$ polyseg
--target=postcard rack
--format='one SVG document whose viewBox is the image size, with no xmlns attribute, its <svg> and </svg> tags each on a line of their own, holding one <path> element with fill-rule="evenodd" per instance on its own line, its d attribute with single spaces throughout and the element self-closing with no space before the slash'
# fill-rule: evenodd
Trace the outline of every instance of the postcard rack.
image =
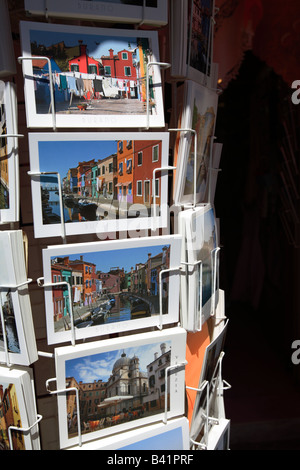
<svg viewBox="0 0 300 470">
<path fill-rule="evenodd" d="M 71 135 L 71 131 L 77 129 L 87 128 L 88 131 L 91 131 L 94 126 L 97 130 L 94 132 L 100 134 L 99 129 L 108 128 L 107 134 L 112 133 L 111 128 L 120 129 L 115 132 L 116 136 L 122 127 L 127 130 L 125 132 L 138 134 L 155 128 L 161 128 L 160 131 L 155 132 L 155 137 L 151 137 L 153 141 L 156 139 L 161 141 L 161 147 L 157 146 L 159 150 L 155 149 L 155 157 L 156 157 L 156 151 L 159 158 L 154 159 L 154 152 L 152 154 L 151 168 L 150 165 L 147 168 L 147 177 L 144 177 L 145 168 L 140 169 L 130 176 L 122 173 L 122 179 L 118 173 L 118 164 L 115 164 L 119 157 L 119 147 L 114 154 L 113 166 L 114 170 L 111 172 L 116 174 L 113 175 L 113 183 L 110 184 L 113 189 L 112 192 L 109 192 L 109 198 L 104 197 L 103 184 L 110 182 L 109 177 L 106 175 L 106 167 L 103 174 L 103 168 L 101 169 L 99 165 L 99 171 L 96 176 L 101 176 L 94 185 L 96 179 L 95 175 L 98 170 L 92 169 L 92 177 L 95 191 L 90 194 L 86 188 L 84 193 L 78 189 L 82 182 L 86 183 L 87 179 L 83 177 L 78 186 L 74 176 L 74 180 L 70 180 L 75 172 L 70 171 L 63 181 L 64 170 L 54 164 L 44 169 L 55 170 L 56 167 L 59 171 L 42 171 L 42 148 L 44 144 L 39 146 L 35 144 L 38 141 L 35 138 L 29 139 L 29 152 L 26 152 L 22 163 L 22 169 L 27 167 L 26 171 L 28 176 L 31 179 L 31 190 L 41 193 L 42 181 L 44 176 L 45 181 L 47 176 L 53 176 L 48 180 L 55 181 L 54 188 L 49 186 L 49 191 L 57 192 L 59 195 L 55 196 L 55 215 L 54 212 L 48 216 L 48 219 L 45 218 L 42 223 L 47 227 L 45 230 L 46 233 L 45 238 L 52 236 L 60 238 L 65 246 L 71 238 L 71 235 L 78 235 L 78 238 L 85 236 L 88 233 L 91 237 L 97 237 L 102 240 L 99 234 L 102 229 L 105 236 L 108 234 L 109 239 L 110 231 L 113 232 L 114 223 L 107 223 L 105 219 L 99 230 L 99 233 L 93 232 L 94 224 L 85 224 L 86 221 L 82 211 L 82 218 L 80 213 L 79 222 L 83 222 L 79 229 L 77 225 L 69 223 L 69 216 L 70 216 L 70 222 L 77 222 L 77 212 L 80 205 L 77 206 L 72 213 L 71 209 L 68 216 L 67 205 L 69 204 L 65 201 L 65 194 L 67 194 L 69 190 L 77 195 L 73 198 L 77 200 L 77 197 L 86 200 L 88 203 L 90 198 L 94 203 L 98 197 L 96 206 L 99 208 L 95 219 L 97 223 L 100 218 L 99 210 L 100 210 L 101 200 L 110 199 L 111 194 L 115 204 L 126 201 L 123 207 L 129 207 L 130 201 L 141 201 L 142 198 L 147 208 L 147 213 L 152 220 L 140 223 L 143 230 L 143 237 L 148 234 L 150 236 L 159 236 L 161 232 L 167 232 L 164 217 L 168 210 L 178 210 L 178 212 L 189 208 L 196 212 L 198 208 L 212 203 L 212 187 L 215 180 L 215 171 L 220 171 L 218 168 L 213 168 L 214 156 L 212 152 L 212 145 L 210 146 L 210 151 L 205 154 L 205 182 L 203 182 L 203 187 L 205 186 L 205 198 L 199 198 L 200 190 L 197 188 L 199 160 L 197 153 L 201 154 L 199 149 L 201 136 L 196 125 L 193 123 L 186 121 L 186 126 L 180 128 L 180 122 L 176 120 L 178 116 L 173 119 L 175 124 L 171 126 L 172 117 L 168 123 L 165 115 L 170 114 L 163 104 L 163 93 L 160 95 L 164 91 L 164 84 L 167 82 L 166 91 L 168 91 L 167 86 L 170 85 L 175 89 L 174 83 L 184 82 L 185 80 L 194 81 L 192 78 L 190 79 L 188 77 L 189 62 L 193 54 L 192 43 L 185 46 L 185 56 L 189 53 L 188 61 L 182 60 L 184 56 L 183 51 L 178 51 L 178 57 L 180 60 L 180 68 L 183 62 L 183 68 L 186 66 L 186 77 L 176 78 L 163 71 L 169 69 L 173 66 L 170 64 L 167 49 L 170 46 L 169 41 L 172 37 L 167 37 L 171 29 L 165 30 L 162 27 L 160 31 L 156 31 L 158 40 L 152 40 L 154 34 L 147 35 L 147 31 L 152 31 L 154 28 L 150 27 L 150 14 L 147 13 L 149 3 L 148 0 L 143 0 L 138 2 L 125 2 L 128 5 L 132 3 L 139 3 L 140 6 L 138 13 L 139 18 L 120 21 L 115 18 L 108 19 L 96 13 L 95 18 L 91 18 L 92 23 L 105 19 L 105 23 L 111 23 L 108 27 L 113 30 L 115 24 L 122 21 L 124 24 L 120 31 L 116 31 L 116 37 L 118 38 L 118 34 L 127 38 L 126 34 L 123 34 L 125 30 L 129 29 L 129 23 L 133 25 L 132 29 L 138 30 L 140 26 L 149 25 L 137 32 L 138 38 L 143 38 L 137 41 L 138 48 L 131 47 L 132 39 L 124 42 L 128 43 L 128 48 L 133 55 L 132 66 L 124 68 L 122 75 L 117 73 L 116 68 L 112 74 L 113 69 L 109 73 L 108 66 L 105 66 L 104 57 L 100 55 L 95 57 L 102 57 L 97 60 L 100 65 L 95 68 L 92 65 L 88 69 L 79 67 L 83 63 L 81 56 L 76 56 L 81 63 L 76 65 L 74 59 L 70 58 L 74 51 L 74 57 L 79 47 L 80 54 L 85 46 L 87 51 L 87 65 L 89 65 L 89 59 L 95 59 L 88 55 L 91 52 L 90 39 L 85 42 L 84 25 L 76 42 L 76 37 L 71 45 L 67 45 L 68 41 L 64 42 L 64 34 L 58 34 L 61 36 L 61 44 L 65 46 L 60 46 L 60 43 L 57 43 L 57 51 L 54 52 L 54 44 L 52 46 L 47 43 L 51 40 L 53 31 L 59 31 L 59 26 L 66 19 L 62 17 L 58 20 L 56 25 L 55 14 L 60 12 L 51 8 L 55 4 L 58 5 L 60 3 L 56 0 L 40 0 L 40 11 L 32 12 L 24 10 L 25 14 L 18 14 L 18 19 L 24 25 L 20 27 L 20 33 L 19 36 L 14 31 L 14 37 L 19 37 L 17 46 L 20 45 L 21 55 L 17 57 L 17 61 L 21 66 L 20 69 L 21 81 L 23 80 L 24 84 L 25 108 L 23 111 L 23 103 L 21 103 L 21 111 L 24 115 L 22 115 L 22 124 L 24 120 L 27 122 L 27 129 L 30 128 L 43 129 L 39 135 L 41 140 L 45 139 L 44 142 L 50 142 L 52 139 L 56 142 L 67 139 L 67 134 Z M 37 288 L 46 289 L 45 302 L 43 302 L 46 314 L 44 319 L 46 324 L 38 325 L 38 334 L 43 336 L 43 342 L 48 335 L 49 344 L 56 344 L 59 341 L 57 338 L 63 338 L 64 343 L 70 343 L 72 347 L 68 347 L 67 352 L 55 350 L 55 348 L 48 350 L 52 352 L 37 351 L 38 356 L 54 360 L 57 376 L 45 381 L 44 386 L 46 385 L 46 393 L 35 394 L 42 400 L 45 398 L 45 395 L 63 395 L 63 399 L 69 398 L 69 394 L 72 395 L 72 400 L 76 399 L 76 406 L 74 402 L 72 405 L 75 408 L 71 408 L 74 418 L 72 422 L 72 429 L 70 430 L 69 438 L 71 435 L 75 436 L 75 446 L 82 447 L 85 440 L 91 443 L 96 442 L 94 435 L 85 436 L 85 419 L 84 413 L 86 411 L 82 401 L 81 390 L 84 390 L 86 386 L 89 387 L 88 379 L 93 383 L 93 377 L 85 377 L 85 382 L 80 382 L 81 376 L 74 375 L 74 382 L 69 383 L 73 387 L 67 388 L 65 378 L 68 376 L 62 374 L 60 369 L 60 359 L 68 361 L 69 359 L 65 359 L 65 354 L 72 356 L 74 347 L 74 355 L 79 354 L 81 352 L 87 353 L 88 349 L 85 343 L 88 338 L 91 338 L 87 343 L 93 342 L 99 332 L 99 338 L 108 336 L 113 339 L 111 345 L 105 338 L 103 341 L 105 344 L 103 345 L 104 351 L 106 348 L 112 348 L 116 344 L 122 344 L 125 354 L 125 345 L 130 344 L 130 348 L 132 347 L 132 341 L 137 341 L 140 346 L 141 341 L 139 337 L 136 335 L 136 339 L 133 337 L 136 332 L 130 321 L 130 325 L 125 324 L 124 326 L 114 325 L 106 329 L 106 326 L 102 329 L 102 323 L 100 324 L 99 315 L 94 322 L 91 321 L 84 322 L 83 319 L 95 320 L 96 314 L 92 310 L 95 301 L 97 306 L 102 304 L 102 293 L 116 293 L 116 296 L 121 293 L 124 293 L 129 306 L 127 310 L 130 312 L 130 319 L 134 318 L 134 311 L 132 307 L 133 301 L 130 305 L 128 300 L 129 294 L 135 297 L 137 292 L 141 298 L 147 295 L 150 297 L 146 299 L 148 303 L 153 305 L 153 310 L 155 310 L 154 318 L 150 320 L 142 319 L 140 323 L 137 323 L 137 329 L 146 330 L 149 333 L 149 341 L 153 338 L 153 333 L 160 341 L 166 330 L 166 338 L 173 338 L 172 334 L 169 336 L 169 331 L 176 325 L 181 328 L 181 314 L 185 322 L 184 313 L 181 312 L 179 302 L 177 298 L 172 299 L 173 292 L 171 288 L 173 285 L 171 276 L 176 276 L 176 285 L 180 290 L 180 282 L 177 284 L 178 278 L 185 275 L 193 275 L 192 281 L 197 283 L 194 293 L 191 288 L 187 289 L 189 293 L 188 302 L 193 305 L 193 313 L 189 316 L 186 314 L 188 325 L 183 325 L 182 331 L 178 332 L 181 339 L 178 342 L 180 347 L 180 355 L 175 354 L 171 356 L 168 351 L 165 353 L 163 345 L 161 344 L 162 357 L 165 354 L 161 365 L 160 362 L 159 352 L 154 353 L 155 360 L 160 367 L 163 366 L 159 372 L 155 371 L 155 381 L 158 376 L 160 388 L 157 388 L 157 391 L 152 391 L 152 377 L 150 378 L 150 366 L 152 366 L 149 358 L 149 372 L 143 369 L 143 373 L 145 373 L 145 389 L 148 388 L 149 390 L 140 393 L 142 406 L 146 405 L 150 415 L 153 411 L 158 413 L 155 406 L 159 408 L 159 413 L 162 413 L 153 419 L 153 422 L 161 421 L 167 426 L 174 418 L 186 418 L 184 412 L 184 394 L 189 389 L 196 392 L 196 398 L 199 398 L 199 394 L 203 394 L 202 398 L 207 401 L 203 405 L 197 417 L 201 421 L 201 426 L 204 427 L 204 437 L 200 443 L 190 437 L 187 431 L 184 444 L 186 447 L 206 450 L 209 428 L 219 424 L 218 414 L 211 411 L 212 391 L 218 396 L 217 399 L 220 403 L 222 392 L 230 388 L 230 385 L 222 379 L 222 361 L 225 353 L 222 352 L 218 358 L 214 357 L 214 364 L 218 364 L 214 367 L 212 379 L 204 380 L 200 385 L 197 381 L 198 388 L 189 387 L 183 377 L 183 372 L 188 364 L 188 362 L 184 361 L 186 352 L 185 333 L 197 333 L 203 330 L 204 322 L 208 321 L 207 316 L 211 317 L 211 325 L 209 325 L 209 330 L 212 325 L 218 323 L 214 320 L 222 320 L 227 317 L 222 316 L 223 307 L 218 296 L 219 283 L 219 254 L 221 249 L 218 247 L 213 250 L 210 248 L 211 254 L 207 264 L 209 264 L 209 282 L 210 312 L 204 314 L 205 307 L 202 305 L 205 294 L 204 286 L 206 279 L 204 261 L 187 262 L 191 258 L 187 256 L 184 261 L 181 261 L 181 249 L 176 250 L 176 257 L 171 256 L 171 248 L 168 256 L 168 251 L 160 253 L 156 257 L 155 262 L 160 263 L 160 257 L 162 259 L 161 263 L 152 268 L 151 264 L 151 253 L 148 254 L 149 260 L 147 265 L 147 282 L 142 285 L 141 281 L 137 288 L 132 284 L 137 281 L 132 281 L 140 275 L 144 275 L 144 273 L 139 273 L 136 267 L 136 273 L 133 267 L 131 273 L 127 273 L 125 262 L 122 271 L 131 278 L 127 281 L 127 276 L 123 282 L 123 273 L 119 275 L 118 281 L 121 279 L 125 287 L 121 287 L 121 283 L 118 286 L 120 289 L 113 290 L 105 279 L 106 287 L 102 288 L 102 279 L 104 278 L 99 275 L 97 279 L 95 275 L 100 273 L 107 277 L 106 272 L 100 270 L 105 268 L 97 266 L 98 254 L 95 255 L 95 271 L 89 272 L 91 283 L 96 285 L 85 286 L 83 279 L 87 278 L 85 268 L 75 269 L 75 263 L 70 262 L 68 268 L 70 268 L 70 281 L 50 282 L 59 278 L 68 279 L 68 277 L 62 274 L 62 265 L 58 266 L 55 273 L 59 272 L 59 275 L 54 274 L 54 269 L 51 270 L 51 262 L 44 267 L 44 277 L 39 277 L 36 280 Z M 191 158 L 191 174 L 189 179 L 190 194 L 188 195 L 188 202 L 180 202 L 178 204 L 176 202 L 172 208 L 167 204 L 172 202 L 169 201 L 169 193 L 171 194 L 171 188 L 169 186 L 166 189 L 163 185 L 165 181 L 171 180 L 171 172 L 173 171 L 173 178 L 177 169 L 177 176 L 180 176 L 181 165 L 173 166 L 171 161 L 172 154 L 170 153 L 171 148 L 167 149 L 167 142 L 169 142 L 170 132 L 177 132 L 182 139 L 181 141 L 190 145 L 184 146 L 184 152 L 188 153 L 189 163 Z M 212 9 L 205 20 L 207 23 L 204 25 L 210 29 L 207 31 L 207 41 L 206 41 L 206 61 L 202 68 L 201 85 L 205 87 L 213 86 L 215 71 L 213 68 L 215 64 L 212 64 L 213 55 L 214 25 L 215 25 L 215 15 L 217 8 L 214 7 L 214 2 L 212 2 Z M 101 391 L 99 400 L 94 402 L 95 406 L 93 413 L 97 420 L 98 416 L 108 416 L 111 412 L 110 408 L 106 408 L 108 403 L 111 408 L 110 395 L 122 395 L 122 393 L 114 393 L 114 383 L 112 389 L 109 388 L 110 383 L 105 383 L 107 381 L 101 378 L 101 381 L 105 387 Z M 24 223 L 24 226 L 30 225 L 30 231 L 33 226 L 33 238 L 43 238 L 44 232 L 39 229 L 36 215 L 45 214 L 50 212 L 50 202 L 49 207 L 46 207 L 45 199 L 42 199 L 41 205 L 35 205 L 33 200 L 33 223 Z M 6 355 L 2 354 L 5 363 L 10 368 L 13 357 L 9 349 L 9 339 L 7 338 L 5 306 L 0 303 L 0 325 L 2 328 L 4 343 L 4 351 Z M 13 440 L 15 439 L 15 432 L 24 433 L 30 432 L 43 418 L 42 415 L 34 415 L 35 422 L 29 427 L 8 426 L 9 443 L 13 451 Z M 103 93 L 98 91 L 101 88 L 98 82 L 96 87 L 96 79 L 108 77 L 117 79 L 114 83 L 111 79 L 110 86 L 116 86 L 116 94 L 110 96 L 117 99 L 112 104 L 109 93 L 104 93 L 105 81 L 101 85 L 103 87 Z M 71 89 L 71 83 L 74 85 L 74 79 L 86 79 L 95 80 L 92 97 L 86 92 L 88 85 L 92 83 L 86 84 L 83 92 L 84 96 L 81 93 L 79 89 L 79 82 L 76 82 L 78 88 Z M 75 22 L 79 26 L 88 21 L 84 19 L 84 8 L 81 5 L 82 13 L 70 9 L 65 16 L 68 19 L 75 15 L 70 23 Z M 129 236 L 131 224 L 126 225 L 124 219 L 121 224 L 117 225 L 115 232 L 120 235 L 120 239 L 126 239 L 127 231 Z M 60 438 L 61 429 L 61 423 L 69 419 L 69 416 L 60 416 L 61 411 L 64 407 L 59 405 L 66 405 L 58 399 L 57 407 L 58 407 L 59 424 L 57 437 Z M 36 28 L 37 34 L 29 34 L 30 26 L 28 19 L 31 19 L 31 15 L 38 15 L 42 17 L 38 20 L 38 26 L 33 27 Z M 141 422 L 134 423 L 133 429 L 139 432 L 144 426 L 150 428 L 152 417 L 148 421 L 145 417 Z M 176 235 L 176 241 L 178 241 L 178 245 L 174 244 L 176 247 L 181 247 L 178 231 L 175 228 L 173 232 L 170 230 L 163 243 L 172 246 L 170 238 L 167 237 L 171 234 Z M 29 279 L 23 283 L 15 286 L 0 286 L 0 292 L 7 289 L 18 289 L 32 282 L 32 279 Z M 156 22 L 152 26 L 157 25 L 157 29 L 159 29 L 159 25 L 168 25 L 168 21 L 171 20 L 171 15 L 169 14 L 167 21 L 165 24 L 163 22 L 166 19 L 160 18 L 159 20 L 156 18 Z M 116 436 L 121 432 L 117 426 L 111 431 L 107 429 L 103 434 Z M 86 101 L 88 112 L 82 112 L 80 104 L 77 109 L 77 95 L 78 98 L 80 93 L 79 103 Z M 40 265 L 48 261 L 48 254 L 51 260 L 51 253 L 46 253 L 42 260 L 39 260 L 39 266 L 34 265 L 34 269 L 42 267 Z M 22 134 L 3 134 L 1 137 L 16 139 L 24 137 Z M 38 363 L 33 366 L 36 368 L 36 377 L 39 381 L 42 380 L 43 374 L 38 375 L 40 364 Z M 208 145 L 208 139 L 216 138 L 213 136 L 212 127 L 209 127 L 210 132 L 209 137 L 205 133 L 206 145 Z M 172 341 L 165 341 L 169 347 L 169 344 L 172 344 L 171 352 L 177 351 L 177 342 L 173 344 Z M 123 401 L 126 393 L 129 395 L 129 389 L 132 390 L 135 387 L 135 382 L 129 383 L 128 390 L 124 391 Z M 103 158 L 106 151 L 106 144 L 99 149 L 100 158 Z M 129 255 L 130 258 L 130 244 L 119 245 L 127 251 L 126 256 Z M 68 35 L 73 34 L 72 25 L 64 25 Z M 176 312 L 176 317 L 172 316 L 172 324 L 168 318 L 169 310 Z M 111 39 L 110 57 L 113 56 L 113 44 L 116 42 L 116 38 Z M 134 183 L 137 181 L 138 176 L 141 178 L 141 183 L 138 186 L 141 190 L 134 188 Z M 150 138 L 140 134 L 137 140 L 144 141 L 150 140 Z M 97 33 L 96 28 L 92 31 L 92 24 L 89 32 L 87 27 L 86 30 L 87 35 L 94 35 L 94 32 Z M 149 396 L 155 393 L 159 396 L 159 404 L 154 403 L 154 397 Z M 62 439 L 60 441 L 62 447 L 68 448 L 69 441 L 66 446 L 62 432 Z M 66 52 L 62 49 L 65 47 L 68 49 L 68 61 L 62 56 Z M 173 378 L 178 389 L 174 391 L 179 392 L 173 396 Z M 66 75 L 72 79 L 67 84 L 67 88 L 64 88 Z M 171 107 L 173 112 L 175 110 L 174 106 L 175 94 L 172 97 Z M 95 346 L 97 348 L 97 355 L 102 346 L 100 341 Z M 44 407 L 53 406 L 53 403 L 48 403 L 50 400 L 47 398 Z M 41 302 L 34 302 L 33 306 L 38 310 Z M 121 101 L 117 101 L 119 98 L 126 98 L 122 104 L 120 112 L 119 110 Z M 29 153 L 29 163 L 31 164 L 31 171 L 28 171 L 27 159 Z M 106 134 L 102 136 L 98 140 L 109 140 Z M 36 152 L 41 158 L 39 166 L 37 163 Z M 67 167 L 68 171 L 73 169 L 71 164 L 74 161 L 70 159 L 70 165 Z M 47 41 L 44 42 L 44 31 L 50 31 L 51 34 L 45 34 Z M 95 328 L 86 330 L 83 329 L 89 327 L 95 322 Z M 99 403 L 107 398 L 101 410 Z M 35 53 L 42 54 L 47 51 L 48 56 L 34 55 Z M 173 413 L 173 400 L 178 405 Z M 61 136 L 58 132 L 59 128 L 67 130 L 63 132 Z M 147 179 L 147 199 L 145 195 L 146 192 L 146 186 L 143 181 Z M 41 255 L 40 245 L 36 242 L 36 247 Z M 140 256 L 137 261 L 141 261 L 139 267 L 145 259 Z M 54 322 L 53 333 L 51 328 L 48 331 L 49 324 L 51 325 Z M 93 4 L 97 2 L 89 2 L 91 4 L 88 8 L 92 11 Z M 134 120 L 127 119 L 130 114 L 134 115 Z M 107 323 L 115 321 L 115 318 L 107 319 Z M 127 98 L 132 98 L 127 109 Z M 83 174 L 78 169 L 76 178 Z M 138 109 L 137 118 L 132 110 Z M 158 138 L 159 133 L 169 134 Z M 129 336 L 125 337 L 126 332 L 131 328 Z M 100 98 L 110 98 L 100 103 Z M 174 305 L 176 299 L 176 309 L 172 309 L 170 306 Z M 157 6 L 156 8 L 160 14 L 163 11 Z M 36 41 L 36 47 L 35 47 L 35 37 L 43 39 Z M 60 57 L 61 62 L 56 63 L 56 58 Z M 78 138 L 81 141 L 86 140 L 80 135 Z M 83 320 L 79 327 L 77 319 Z M 214 88 L 210 88 L 211 91 L 221 92 Z M 75 295 L 73 289 L 76 289 L 76 294 L 80 292 L 80 296 Z M 91 253 L 93 253 L 93 242 L 91 242 Z M 70 250 L 72 251 L 74 245 L 70 243 Z M 74 261 L 71 254 L 68 261 Z M 142 393 L 145 393 L 145 400 L 142 400 Z M 90 292 L 87 289 L 91 289 L 93 293 L 89 298 Z M 135 74 L 132 73 L 133 67 L 136 67 Z M 145 36 L 148 42 L 148 48 L 144 39 Z M 121 83 L 121 76 L 124 76 L 124 82 Z M 118 213 L 119 219 L 121 219 L 121 210 Z M 94 99 L 98 101 L 93 108 Z M 157 242 L 157 246 L 162 245 L 161 241 Z M 103 249 L 108 251 L 109 244 Z M 134 56 L 133 50 L 139 49 L 138 53 L 136 51 Z M 115 114 L 121 114 L 121 120 Z M 90 139 L 93 139 L 91 132 L 86 132 L 90 134 Z M 195 216 L 191 211 L 187 215 Z M 136 221 L 139 223 L 141 221 L 133 220 L 133 227 Z M 138 249 L 138 243 L 132 245 Z M 147 361 L 150 354 L 147 349 Z M 103 207 L 108 207 L 105 200 Z M 125 405 L 118 405 L 119 410 Z M 71 156 L 72 150 L 70 145 L 69 151 Z M 125 158 L 127 154 L 124 152 L 122 158 Z M 0 217 L 0 226 L 6 222 L 2 222 Z M 146 360 L 140 361 L 144 366 Z M 98 33 L 101 35 L 101 24 Z M 151 51 L 151 40 L 154 46 Z M 137 151 L 138 145 L 132 148 Z M 114 205 L 112 205 L 111 213 L 113 213 Z M 146 265 L 138 269 L 146 269 Z M 139 384 L 143 384 L 139 376 Z M 31 42 L 31 48 L 26 46 Z M 165 1 L 172 4 L 172 0 Z M 186 0 L 186 4 L 193 3 Z M 187 96 L 190 99 L 191 97 L 190 92 Z M 111 372 L 107 364 L 107 371 Z M 34 133 L 29 134 L 29 137 L 32 137 Z M 54 246 L 47 247 L 53 250 Z M 83 253 L 87 252 L 84 246 Z M 153 355 L 151 350 L 151 357 L 153 361 Z M 195 364 L 200 367 L 202 365 L 198 363 Z M 54 441 L 48 443 L 52 446 Z M 48 140 L 47 135 L 52 135 Z M 138 218 L 137 214 L 132 219 Z M 158 5 L 160 2 L 152 2 Z M 190 19 L 193 20 L 193 12 Z M 162 53 L 159 55 L 162 45 Z M 110 103 L 107 111 L 107 103 Z M 129 187 L 132 177 L 132 185 Z M 153 269 L 153 275 L 149 268 Z M 149 316 L 142 313 L 141 316 Z M 51 335 L 57 336 L 51 339 Z M 102 433 L 99 440 L 102 441 Z M 118 307 L 117 303 L 115 305 L 116 310 Z M 157 48 L 158 57 L 155 52 Z M 151 291 L 148 289 L 150 283 Z M 116 320 L 126 322 L 127 320 Z M 77 385 L 83 383 L 85 386 Z M 74 153 L 74 160 L 77 154 Z M 59 294 L 59 297 L 55 297 L 56 294 Z M 160 57 L 164 61 L 160 62 Z M 162 144 L 166 143 L 166 148 Z M 80 271 L 79 276 L 76 271 Z M 52 296 L 56 289 L 56 294 Z M 150 296 L 155 296 L 154 300 Z M 177 313 L 177 303 L 179 308 Z M 216 96 L 213 97 L 214 103 Z M 40 153 L 35 150 L 38 148 Z M 86 256 L 81 257 L 90 259 Z M 53 25 L 44 23 L 53 23 Z M 76 119 L 82 115 L 82 118 Z M 34 159 L 31 159 L 33 153 Z M 134 167 L 129 168 L 132 169 L 132 174 Z M 182 174 L 184 180 L 184 171 Z M 40 289 L 37 289 L 40 295 Z M 91 299 L 91 302 L 85 299 Z M 163 333 L 160 334 L 157 329 Z M 66 165 L 69 161 L 64 162 Z M 181 190 L 184 188 L 180 185 Z M 49 245 L 55 244 L 50 242 Z M 66 268 L 67 260 L 64 267 Z M 48 377 L 53 375 L 47 374 Z M 40 61 L 37 65 L 36 61 Z M 37 68 L 40 72 L 36 72 Z M 147 156 L 151 154 L 147 152 Z M 85 188 L 89 187 L 85 184 Z M 202 194 L 202 186 L 201 186 L 201 194 Z M 127 198 L 128 194 L 131 198 Z M 183 197 L 182 201 L 186 201 Z M 124 230 L 125 234 L 121 234 Z M 155 288 L 151 286 L 155 284 Z M 98 74 L 103 73 L 103 76 Z M 38 82 L 43 80 L 43 83 Z M 129 82 L 134 82 L 132 85 Z M 91 148 L 87 145 L 86 148 Z M 80 161 L 75 161 L 76 164 Z M 192 168 L 192 163 L 195 166 Z M 98 196 L 93 196 L 98 193 Z M 164 206 L 166 203 L 167 209 Z M 110 217 L 110 212 L 107 211 Z M 164 260 L 169 259 L 169 262 Z M 175 330 L 174 335 L 177 335 Z M 137 360 L 140 357 L 137 355 Z M 75 388 L 74 383 L 77 383 Z M 186 14 L 189 16 L 190 12 Z M 53 15 L 53 22 L 51 17 Z M 113 60 L 115 65 L 115 58 Z M 129 138 L 136 138 L 135 136 Z M 187 157 L 186 153 L 183 155 Z M 156 164 L 158 167 L 154 168 Z M 175 182 L 177 186 L 178 181 Z M 87 241 L 83 243 L 90 243 Z M 60 253 L 65 251 L 58 251 Z M 169 301 L 169 308 L 167 307 Z M 194 127 L 193 129 L 188 126 Z M 99 5 L 97 7 L 100 10 Z M 99 44 L 95 41 L 95 44 Z M 69 115 L 72 115 L 70 119 Z M 148 133 L 150 136 L 152 133 Z M 143 160 L 143 154 L 141 160 Z M 64 323 L 64 327 L 61 326 Z"/>
<path fill-rule="evenodd" d="M 208 442 L 208 436 L 210 424 L 211 426 L 219 425 L 219 418 L 209 416 L 210 394 L 214 392 L 217 389 L 218 396 L 220 397 L 224 390 L 229 390 L 231 387 L 229 383 L 223 380 L 222 375 L 222 362 L 225 354 L 224 351 L 221 351 L 211 378 L 211 382 L 205 380 L 200 384 L 199 388 L 191 387 L 186 385 L 186 389 L 192 390 L 197 392 L 197 394 L 202 393 L 206 390 L 206 395 L 205 412 L 201 412 L 204 423 L 204 434 L 201 442 L 199 442 L 191 438 L 190 437 L 190 442 L 193 446 L 193 450 L 207 450 Z"/>
<path fill-rule="evenodd" d="M 9 350 L 8 346 L 6 330 L 5 321 L 3 310 L 1 302 L 0 303 L 0 316 L 3 335 L 4 348 L 6 361 L 5 362 L 8 368 L 11 368 L 12 366 L 9 359 Z M 4 290 L 17 290 L 20 288 L 30 284 L 32 281 L 32 279 L 28 279 L 28 280 L 17 285 L 0 285 L 0 291 Z"/>
</svg>

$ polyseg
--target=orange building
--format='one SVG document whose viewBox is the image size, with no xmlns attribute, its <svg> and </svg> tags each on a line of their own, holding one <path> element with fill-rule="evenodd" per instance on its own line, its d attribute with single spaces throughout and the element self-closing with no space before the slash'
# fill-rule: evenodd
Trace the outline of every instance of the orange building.
<svg viewBox="0 0 300 470">
<path fill-rule="evenodd" d="M 118 181 L 116 185 L 117 191 L 117 198 L 120 203 L 133 203 L 133 169 L 134 141 L 130 140 L 125 140 L 123 141 L 118 141 L 117 148 L 117 169 Z"/>
<path fill-rule="evenodd" d="M 142 204 L 149 208 L 153 202 L 153 172 L 155 168 L 161 167 L 162 143 L 161 141 L 134 141 L 134 162 L 133 185 L 133 191 L 134 195 L 133 200 L 133 204 Z M 156 173 L 155 189 L 156 199 L 156 204 L 160 205 L 161 187 L 160 173 Z"/>
<path fill-rule="evenodd" d="M 93 304 L 96 300 L 96 281 L 97 277 L 96 270 L 96 265 L 89 262 L 85 261 L 81 255 L 79 260 L 70 260 L 69 263 L 72 268 L 78 270 L 82 271 L 83 275 L 83 281 L 82 279 L 83 289 L 83 301 L 85 306 Z"/>
</svg>

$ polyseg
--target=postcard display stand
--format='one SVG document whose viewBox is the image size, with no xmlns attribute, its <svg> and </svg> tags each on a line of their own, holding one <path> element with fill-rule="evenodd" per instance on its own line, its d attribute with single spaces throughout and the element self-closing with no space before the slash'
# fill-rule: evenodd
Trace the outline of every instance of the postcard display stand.
<svg viewBox="0 0 300 470">
<path fill-rule="evenodd" d="M 214 2 L 133 0 L 87 1 L 25 0 L 23 12 L 8 9 L 8 1 L 1 2 L 16 39 L 9 45 L 18 51 L 15 73 L 10 56 L 0 56 L 1 78 L 1 152 L 0 235 L 0 249 L 5 268 L 0 277 L 0 417 L 0 444 L 4 449 L 87 450 L 229 450 L 230 421 L 225 414 L 224 391 L 231 387 L 222 377 L 223 350 L 227 327 L 224 292 L 219 285 L 219 224 L 215 215 L 214 198 L 222 147 L 214 135 L 218 103 L 217 64 L 213 64 Z M 0 33 L 2 43 L 11 39 L 6 22 Z M 168 110 L 163 103 L 171 98 Z"/>
</svg>

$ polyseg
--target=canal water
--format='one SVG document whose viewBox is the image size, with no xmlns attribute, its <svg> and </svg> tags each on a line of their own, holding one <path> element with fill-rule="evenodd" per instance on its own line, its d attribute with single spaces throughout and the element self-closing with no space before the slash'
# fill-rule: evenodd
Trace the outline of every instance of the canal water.
<svg viewBox="0 0 300 470">
<path fill-rule="evenodd" d="M 64 218 L 65 222 L 93 221 L 97 220 L 97 205 L 92 203 L 93 204 L 82 204 L 78 202 L 81 200 L 74 199 L 73 203 L 71 202 L 64 201 Z M 57 223 L 61 223 L 61 216 L 58 189 L 55 191 L 49 191 L 49 199 L 43 202 L 43 222 L 46 224 Z"/>
<path fill-rule="evenodd" d="M 13 317 L 10 317 L 8 322 L 7 320 L 5 326 L 6 327 L 6 331 L 7 343 L 9 352 L 14 353 L 20 353 L 20 349 L 15 321 Z M 3 334 L 0 334 L 0 350 L 4 351 L 4 347 Z"/>
</svg>

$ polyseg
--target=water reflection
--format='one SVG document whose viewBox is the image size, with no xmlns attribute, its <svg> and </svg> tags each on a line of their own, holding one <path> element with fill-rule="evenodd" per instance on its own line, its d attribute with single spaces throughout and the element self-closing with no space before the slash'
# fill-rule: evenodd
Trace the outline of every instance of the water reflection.
<svg viewBox="0 0 300 470">
<path fill-rule="evenodd" d="M 2 307 L 5 325 L 6 335 L 7 344 L 9 352 L 14 353 L 20 353 L 20 348 L 17 330 L 15 318 L 13 308 L 12 300 L 10 292 L 2 292 L 1 297 Z M 4 336 L 2 328 L 2 324 L 0 322 L 0 350 L 4 351 Z"/>
</svg>

